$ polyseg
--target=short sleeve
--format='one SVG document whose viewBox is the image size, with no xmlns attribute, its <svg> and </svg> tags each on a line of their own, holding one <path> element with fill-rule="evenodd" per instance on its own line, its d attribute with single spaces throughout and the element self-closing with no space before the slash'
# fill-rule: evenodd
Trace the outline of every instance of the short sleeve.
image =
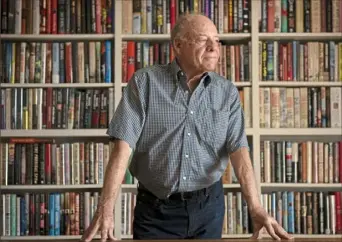
<svg viewBox="0 0 342 242">
<path fill-rule="evenodd" d="M 240 98 L 238 90 L 235 86 L 232 85 L 231 91 L 230 106 L 230 112 L 228 125 L 227 144 L 227 148 L 228 154 L 230 154 L 242 147 L 249 147 L 245 131 L 245 124 L 244 113 L 241 105 Z"/>
<path fill-rule="evenodd" d="M 134 149 L 142 131 L 145 120 L 146 112 L 146 95 L 147 91 L 146 88 L 146 76 L 142 73 L 139 74 L 135 73 L 132 77 L 123 91 L 122 97 L 108 127 L 107 134 L 112 138 L 116 138 L 124 141 L 128 143 L 132 149 Z"/>
</svg>

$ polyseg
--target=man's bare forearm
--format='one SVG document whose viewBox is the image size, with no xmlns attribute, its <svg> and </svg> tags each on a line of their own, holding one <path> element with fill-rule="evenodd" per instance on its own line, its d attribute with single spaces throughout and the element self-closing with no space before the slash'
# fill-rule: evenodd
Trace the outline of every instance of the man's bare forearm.
<svg viewBox="0 0 342 242">
<path fill-rule="evenodd" d="M 114 209 L 114 205 L 117 198 L 118 192 L 126 171 L 131 150 L 128 144 L 125 142 L 117 140 L 118 141 L 114 141 L 114 147 L 111 153 L 109 161 L 106 168 L 103 187 L 101 193 L 101 197 L 99 205 L 107 211 Z"/>
<path fill-rule="evenodd" d="M 253 168 L 251 161 L 249 152 L 247 148 L 242 147 L 229 156 L 236 176 L 239 181 L 242 191 L 244 197 L 247 203 L 250 210 L 255 211 L 261 208 L 260 196 L 256 185 L 256 181 Z"/>
</svg>

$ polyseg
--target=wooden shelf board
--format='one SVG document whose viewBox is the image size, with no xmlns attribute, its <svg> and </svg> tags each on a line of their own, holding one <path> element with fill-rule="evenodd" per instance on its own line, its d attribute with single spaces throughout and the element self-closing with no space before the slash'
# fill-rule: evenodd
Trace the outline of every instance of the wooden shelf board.
<svg viewBox="0 0 342 242">
<path fill-rule="evenodd" d="M 12 84 L 8 83 L 2 83 L 1 86 L 3 88 L 50 88 L 48 87 L 57 88 L 107 88 L 114 87 L 114 83 L 57 83 L 59 84 L 51 83 L 27 83 L 23 84 L 17 83 Z"/>
<path fill-rule="evenodd" d="M 106 137 L 107 135 L 106 133 L 107 129 L 43 129 L 37 130 L 39 129 L 29 130 L 17 130 L 13 129 L 13 130 L 8 129 L 6 130 L 0 130 L 1 136 L 2 138 L 9 137 L 63 137 Z"/>
<path fill-rule="evenodd" d="M 294 81 L 260 81 L 258 85 L 261 87 L 342 87 L 342 82 L 327 82 L 329 81 L 323 82 L 314 82 Z"/>
<path fill-rule="evenodd" d="M 41 42 L 62 41 L 73 41 L 80 40 L 78 41 L 93 40 L 113 40 L 114 38 L 114 34 L 1 34 L 0 38 L 1 38 L 2 41 L 37 41 Z"/>
<path fill-rule="evenodd" d="M 317 41 L 324 40 L 324 41 L 331 40 L 342 40 L 342 34 L 340 33 L 260 33 L 258 34 L 259 40 L 286 40 L 290 41 L 297 40 Z"/>
</svg>

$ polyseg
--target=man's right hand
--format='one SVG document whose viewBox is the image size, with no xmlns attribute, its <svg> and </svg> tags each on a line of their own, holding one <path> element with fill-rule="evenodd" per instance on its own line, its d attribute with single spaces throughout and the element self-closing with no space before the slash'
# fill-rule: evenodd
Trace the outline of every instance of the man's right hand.
<svg viewBox="0 0 342 242">
<path fill-rule="evenodd" d="M 86 230 L 81 239 L 81 241 L 87 242 L 92 241 L 93 237 L 97 234 L 98 231 L 101 231 L 101 242 L 103 242 L 107 240 L 113 241 L 117 240 L 114 236 L 114 213 L 112 209 L 108 208 L 108 206 L 100 205 L 97 209 L 93 218 L 89 226 Z"/>
</svg>

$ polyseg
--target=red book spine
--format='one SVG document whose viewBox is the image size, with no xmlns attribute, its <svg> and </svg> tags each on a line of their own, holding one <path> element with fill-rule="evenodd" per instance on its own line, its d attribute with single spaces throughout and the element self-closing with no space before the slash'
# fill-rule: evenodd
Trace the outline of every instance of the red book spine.
<svg viewBox="0 0 342 242">
<path fill-rule="evenodd" d="M 171 28 L 172 30 L 174 26 L 176 21 L 176 0 L 170 0 L 170 20 Z"/>
<path fill-rule="evenodd" d="M 73 83 L 72 59 L 72 46 L 71 42 L 69 42 L 65 44 L 65 69 L 66 79 L 66 83 Z"/>
<path fill-rule="evenodd" d="M 287 53 L 288 51 L 287 56 L 287 81 L 292 81 L 293 79 L 293 72 L 292 63 L 293 65 L 292 60 L 293 60 L 292 56 L 293 54 L 292 43 L 288 43 L 287 46 Z"/>
<path fill-rule="evenodd" d="M 45 166 L 46 184 L 52 184 L 51 177 L 51 144 L 47 143 L 49 144 L 45 144 Z"/>
<path fill-rule="evenodd" d="M 267 30 L 269 33 L 273 33 L 275 28 L 275 24 L 274 20 L 275 16 L 275 5 L 274 0 L 267 0 L 267 22 Z"/>
<path fill-rule="evenodd" d="M 102 32 L 101 14 L 101 0 L 96 0 L 95 6 L 96 12 L 95 17 L 96 29 L 96 33 L 101 34 Z"/>
<path fill-rule="evenodd" d="M 283 68 L 283 80 L 286 81 L 288 80 L 288 65 L 287 61 L 288 57 L 288 53 L 286 44 L 285 44 L 280 48 L 282 48 Z"/>
<path fill-rule="evenodd" d="M 47 34 L 51 34 L 52 30 L 52 2 L 53 1 L 50 0 L 46 1 L 46 32 Z M 57 5 L 57 2 L 56 3 Z"/>
<path fill-rule="evenodd" d="M 51 6 L 51 33 L 53 34 L 57 34 L 57 10 L 58 12 L 57 4 L 57 0 L 50 0 L 52 1 Z"/>
<path fill-rule="evenodd" d="M 127 42 L 127 81 L 129 81 L 132 77 L 135 71 L 135 42 L 131 41 Z"/>
</svg>

